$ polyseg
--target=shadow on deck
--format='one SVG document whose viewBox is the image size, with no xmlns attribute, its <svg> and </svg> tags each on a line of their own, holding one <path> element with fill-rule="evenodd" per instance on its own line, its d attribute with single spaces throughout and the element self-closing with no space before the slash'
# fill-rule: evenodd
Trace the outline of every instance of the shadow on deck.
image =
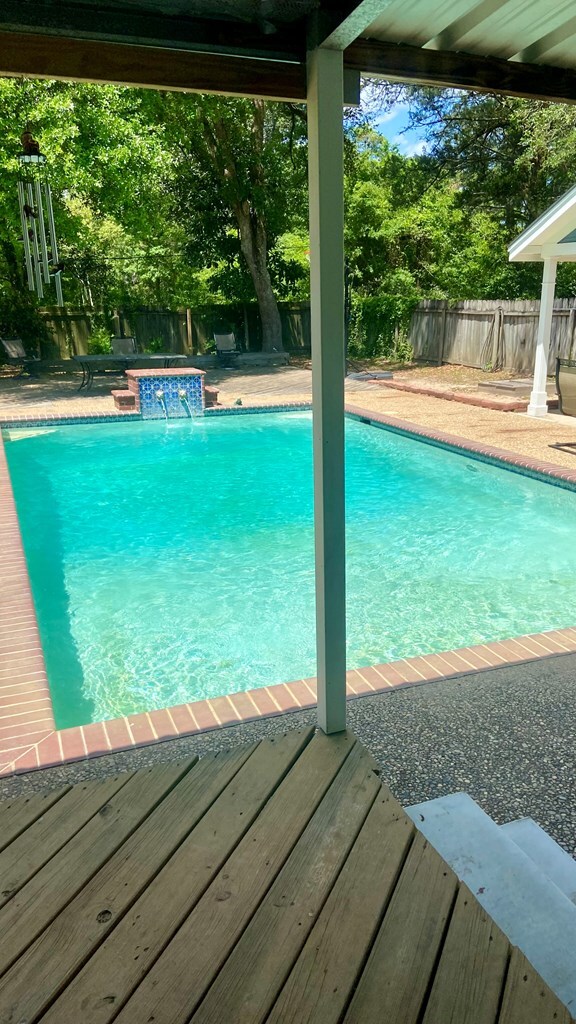
<svg viewBox="0 0 576 1024">
<path fill-rule="evenodd" d="M 374 772 L 372 758 L 350 732 L 327 738 L 302 729 L 222 753 L 19 799 L 0 805 L 0 1022 L 67 1024 L 187 1024 L 307 1024 L 384 1024 L 567 1024 L 572 1018 L 415 827 Z"/>
</svg>

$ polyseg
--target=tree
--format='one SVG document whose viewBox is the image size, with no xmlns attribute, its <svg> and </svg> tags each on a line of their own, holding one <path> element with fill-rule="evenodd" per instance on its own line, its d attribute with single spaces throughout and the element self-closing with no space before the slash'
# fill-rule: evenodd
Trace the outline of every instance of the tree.
<svg viewBox="0 0 576 1024">
<path fill-rule="evenodd" d="M 175 162 L 174 211 L 190 232 L 189 257 L 193 260 L 233 263 L 241 253 L 258 301 L 263 331 L 263 350 L 283 350 L 281 324 L 273 278 L 275 261 L 278 275 L 287 270 L 281 247 L 276 249 L 274 262 L 270 260 L 271 252 L 284 234 L 306 223 L 305 157 L 305 123 L 302 110 L 296 107 L 256 100 L 233 100 L 210 96 L 185 96 L 170 93 L 155 95 L 160 120 L 167 124 L 170 152 Z"/>
<path fill-rule="evenodd" d="M 0 202 L 4 215 L 0 224 L 0 304 L 20 317 L 25 306 L 35 306 L 24 279 L 16 185 L 21 132 L 28 123 L 38 139 L 47 159 L 46 171 L 52 187 L 60 257 L 64 264 L 64 291 L 67 304 L 85 303 L 103 306 L 148 293 L 147 262 L 138 259 L 151 239 L 158 239 L 160 247 L 167 255 L 177 241 L 165 227 L 170 223 L 164 181 L 170 173 L 160 128 L 145 120 L 141 91 L 105 86 L 80 85 L 59 82 L 0 79 L 0 114 L 3 129 L 0 139 Z M 172 267 L 170 275 L 164 273 L 164 282 L 176 276 Z M 160 276 L 164 269 L 160 259 L 156 263 Z"/>
<path fill-rule="evenodd" d="M 541 272 L 535 264 L 513 265 L 504 272 L 509 242 L 575 182 L 576 150 L 576 110 L 572 105 L 554 104 L 500 96 L 415 87 L 398 89 L 394 86 L 389 93 L 388 103 L 402 101 L 410 105 L 410 128 L 418 130 L 427 140 L 426 160 L 436 181 L 452 181 L 458 189 L 458 207 L 466 216 L 465 227 L 483 224 L 491 243 L 484 253 L 495 272 L 491 297 L 534 297 L 539 294 Z M 571 264 L 559 266 L 558 294 L 575 294 L 576 271 Z"/>
</svg>

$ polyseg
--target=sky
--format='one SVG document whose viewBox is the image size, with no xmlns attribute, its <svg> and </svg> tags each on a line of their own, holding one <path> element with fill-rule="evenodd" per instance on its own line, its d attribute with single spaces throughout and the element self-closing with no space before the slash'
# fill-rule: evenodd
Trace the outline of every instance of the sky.
<svg viewBox="0 0 576 1024">
<path fill-rule="evenodd" d="M 418 133 L 406 131 L 408 120 L 408 106 L 400 101 L 388 111 L 375 117 L 373 123 L 375 128 L 393 144 L 397 146 L 401 153 L 408 156 L 420 155 L 425 149 L 425 143 L 423 139 Z"/>
</svg>

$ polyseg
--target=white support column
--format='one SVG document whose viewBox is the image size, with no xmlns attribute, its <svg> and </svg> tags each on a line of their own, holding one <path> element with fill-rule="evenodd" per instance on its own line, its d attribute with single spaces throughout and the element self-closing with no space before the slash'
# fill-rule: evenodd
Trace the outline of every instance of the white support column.
<svg viewBox="0 0 576 1024">
<path fill-rule="evenodd" d="M 316 577 L 317 674 L 318 682 L 318 724 L 327 734 L 344 730 L 346 721 L 346 648 L 344 440 L 344 276 L 343 213 L 343 57 L 340 51 L 319 48 L 308 55 L 308 111 L 311 299 Z"/>
<path fill-rule="evenodd" d="M 539 320 L 533 384 L 530 400 L 527 411 L 528 415 L 535 417 L 542 417 L 547 415 L 547 393 L 546 388 L 548 360 L 554 301 L 557 259 L 550 257 L 545 257 L 543 265 L 543 274 Z"/>
</svg>

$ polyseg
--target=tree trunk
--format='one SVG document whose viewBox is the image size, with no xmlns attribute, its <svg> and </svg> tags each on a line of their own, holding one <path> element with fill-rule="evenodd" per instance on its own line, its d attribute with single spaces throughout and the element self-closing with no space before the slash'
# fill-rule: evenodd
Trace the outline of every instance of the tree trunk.
<svg viewBox="0 0 576 1024">
<path fill-rule="evenodd" d="M 239 227 L 241 249 L 251 275 L 257 298 L 262 326 L 262 347 L 264 352 L 283 351 L 281 320 L 277 302 L 273 291 L 267 264 L 267 239 L 265 225 L 259 216 L 250 211 L 249 205 L 246 201 L 236 206 L 235 212 Z"/>
</svg>

